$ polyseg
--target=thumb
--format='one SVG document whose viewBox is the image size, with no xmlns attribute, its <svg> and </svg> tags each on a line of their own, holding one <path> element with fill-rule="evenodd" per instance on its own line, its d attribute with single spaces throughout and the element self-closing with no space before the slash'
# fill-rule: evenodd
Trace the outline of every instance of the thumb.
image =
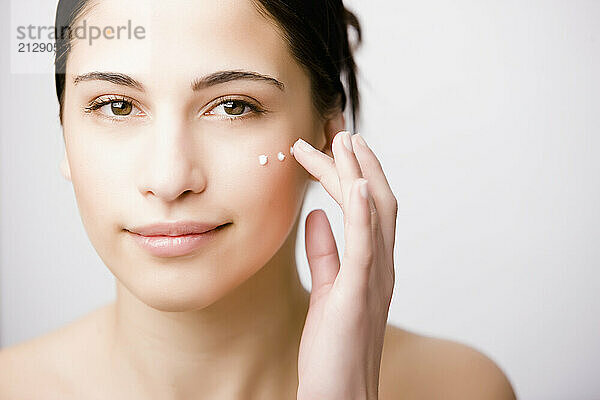
<svg viewBox="0 0 600 400">
<path fill-rule="evenodd" d="M 305 243 L 308 262 L 311 274 L 312 287 L 311 294 L 311 302 L 321 293 L 322 289 L 330 287 L 334 282 L 340 267 L 340 262 L 337 247 L 328 218 L 323 210 L 319 209 L 310 212 L 306 219 L 305 230 Z"/>
</svg>

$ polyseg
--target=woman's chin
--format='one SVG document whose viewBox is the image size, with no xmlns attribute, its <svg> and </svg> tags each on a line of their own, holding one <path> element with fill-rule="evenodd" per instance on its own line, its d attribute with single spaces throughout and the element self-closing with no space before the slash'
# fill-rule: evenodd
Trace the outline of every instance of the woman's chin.
<svg viewBox="0 0 600 400">
<path fill-rule="evenodd" d="M 206 308 L 220 299 L 229 291 L 229 286 L 222 282 L 222 284 L 216 284 L 215 281 L 206 277 L 191 277 L 184 274 L 175 274 L 170 270 L 171 274 L 160 273 L 142 278 L 139 276 L 134 279 L 134 285 L 127 286 L 127 290 L 140 301 L 144 303 L 148 306 L 161 311 L 176 312 L 192 311 Z"/>
</svg>

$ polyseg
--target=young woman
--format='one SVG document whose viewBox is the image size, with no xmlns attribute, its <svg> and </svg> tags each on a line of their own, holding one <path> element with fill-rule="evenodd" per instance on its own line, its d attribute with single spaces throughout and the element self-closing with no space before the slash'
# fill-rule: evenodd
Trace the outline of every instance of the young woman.
<svg viewBox="0 0 600 400">
<path fill-rule="evenodd" d="M 348 28 L 355 28 L 360 43 L 360 25 L 340 0 L 92 1 L 60 0 L 57 11 L 56 85 L 66 151 L 62 166 L 63 175 L 72 182 L 82 221 L 96 251 L 117 280 L 116 300 L 58 330 L 2 351 L 0 358 L 0 398 L 13 399 L 394 399 L 514 399 L 510 383 L 493 361 L 474 349 L 454 342 L 421 336 L 386 324 L 394 283 L 394 245 L 397 203 L 376 156 L 360 136 L 347 133 L 343 112 L 350 104 L 355 128 L 359 100 Z M 298 279 L 295 262 L 296 231 L 306 188 L 311 180 L 318 181 L 343 209 L 345 250 L 340 259 L 327 217 L 321 209 L 310 213 L 306 221 L 306 255 L 311 269 L 312 291 L 306 292 Z M 76 27 L 97 31 L 103 34 L 94 40 L 75 35 Z M 133 36 L 120 27 L 141 27 Z M 341 79 L 345 73 L 347 94 Z"/>
</svg>

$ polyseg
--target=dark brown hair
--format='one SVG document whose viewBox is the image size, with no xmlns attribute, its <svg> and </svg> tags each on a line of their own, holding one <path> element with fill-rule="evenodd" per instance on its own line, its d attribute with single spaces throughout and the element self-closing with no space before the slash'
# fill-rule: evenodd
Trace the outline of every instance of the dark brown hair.
<svg viewBox="0 0 600 400">
<path fill-rule="evenodd" d="M 280 29 L 296 61 L 306 69 L 311 77 L 311 89 L 314 106 L 323 119 L 327 119 L 338 111 L 345 111 L 349 97 L 351 105 L 352 130 L 356 132 L 359 118 L 360 99 L 356 76 L 357 69 L 352 52 L 362 43 L 362 37 L 360 23 L 355 15 L 344 7 L 342 0 L 252 0 L 253 5 L 264 16 L 276 24 Z M 55 24 L 56 36 L 55 80 L 57 97 L 59 102 L 59 114 L 62 123 L 65 84 L 65 75 L 67 58 L 71 47 L 71 36 L 63 33 L 69 33 L 74 23 L 84 12 L 91 0 L 60 0 L 57 7 Z M 351 46 L 348 33 L 350 26 L 356 31 L 356 43 Z M 342 84 L 342 79 L 346 79 L 346 87 Z"/>
</svg>

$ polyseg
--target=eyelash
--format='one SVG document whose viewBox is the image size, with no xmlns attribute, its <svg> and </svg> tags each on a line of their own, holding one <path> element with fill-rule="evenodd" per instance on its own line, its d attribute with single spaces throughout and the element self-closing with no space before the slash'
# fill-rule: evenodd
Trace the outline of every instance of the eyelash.
<svg viewBox="0 0 600 400">
<path fill-rule="evenodd" d="M 252 109 L 250 113 L 243 114 L 240 116 L 229 116 L 225 115 L 217 119 L 225 119 L 233 122 L 237 120 L 255 117 L 265 113 L 268 111 L 253 103 L 241 99 L 228 96 L 220 98 L 216 100 L 216 105 L 207 112 L 225 103 L 230 102 L 236 102 L 241 104 L 245 107 Z M 205 115 L 206 113 L 202 114 Z"/>
<path fill-rule="evenodd" d="M 246 107 L 250 108 L 251 112 L 237 116 L 222 116 L 218 119 L 228 120 L 231 122 L 242 119 L 254 117 L 258 115 L 264 114 L 268 111 L 255 104 L 241 99 L 227 96 L 216 99 L 216 105 L 202 115 L 204 115 L 222 104 L 229 102 L 235 102 L 243 105 L 245 110 Z M 117 102 L 122 102 L 130 104 L 142 112 L 140 108 L 134 100 L 123 96 L 113 95 L 108 95 L 99 97 L 91 101 L 84 109 L 85 113 L 90 113 L 96 111 L 102 107 Z M 119 122 L 128 119 L 129 115 L 121 117 L 104 115 L 101 116 L 115 122 Z"/>
<path fill-rule="evenodd" d="M 115 95 L 105 95 L 97 98 L 91 101 L 88 105 L 84 107 L 84 111 L 87 113 L 95 112 L 103 106 L 118 102 L 123 102 L 129 104 L 134 107 L 143 112 L 134 100 L 123 96 Z M 111 116 L 99 113 L 101 117 L 102 117 L 110 120 L 114 122 L 119 122 L 123 121 L 128 118 L 132 117 L 129 115 L 121 117 L 115 116 Z"/>
</svg>

